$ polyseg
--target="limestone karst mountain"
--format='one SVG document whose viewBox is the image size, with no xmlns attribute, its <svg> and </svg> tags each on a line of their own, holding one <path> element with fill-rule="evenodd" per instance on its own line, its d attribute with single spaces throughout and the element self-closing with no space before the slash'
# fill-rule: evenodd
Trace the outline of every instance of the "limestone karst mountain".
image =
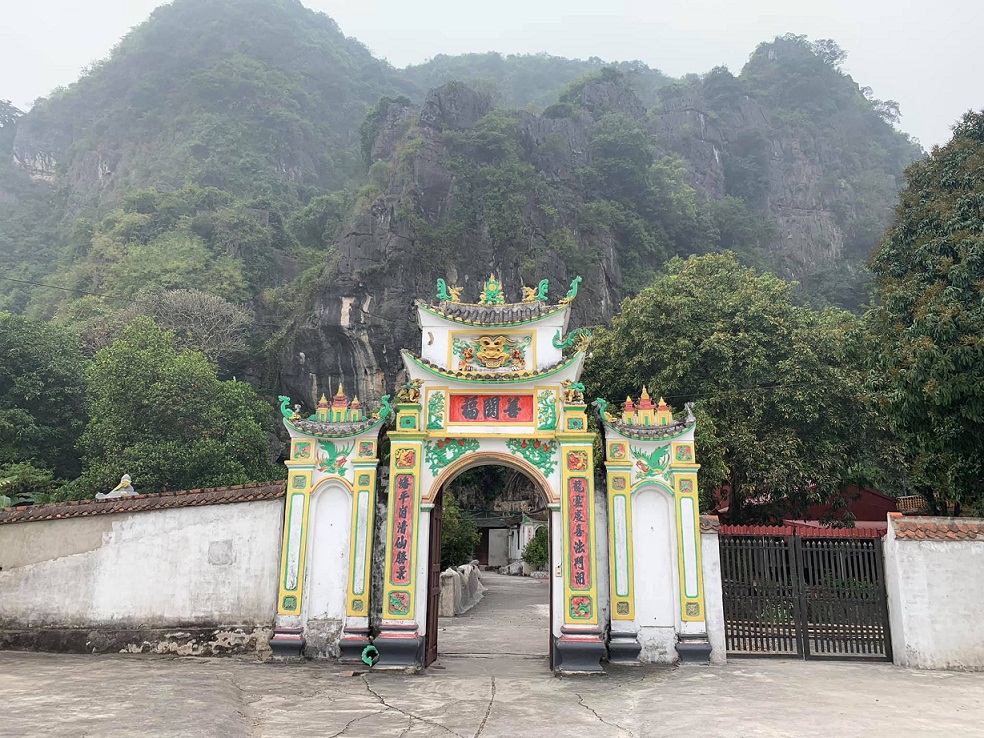
<svg viewBox="0 0 984 738">
<path fill-rule="evenodd" d="M 731 248 L 745 260 L 799 281 L 804 299 L 853 307 L 864 300 L 862 263 L 889 221 L 903 167 L 922 152 L 890 124 L 892 109 L 838 70 L 837 48 L 789 36 L 759 46 L 739 75 L 720 69 L 675 81 L 640 63 L 583 62 L 540 56 L 444 55 L 407 70 L 395 69 L 343 34 L 332 20 L 291 0 L 178 0 L 159 9 L 75 84 L 40 101 L 27 114 L 0 125 L 0 271 L 23 282 L 0 281 L 0 307 L 70 321 L 89 331 L 136 298 L 162 289 L 192 286 L 250 306 L 256 318 L 252 359 L 237 367 L 239 375 L 263 380 L 307 402 L 340 379 L 367 399 L 392 386 L 399 368 L 397 349 L 412 338 L 412 300 L 431 297 L 437 276 L 474 292 L 492 270 L 518 300 L 521 286 L 547 278 L 558 295 L 577 273 L 585 276 L 573 317 L 584 326 L 604 321 L 670 257 Z M 55 284 L 63 290 L 34 287 L 24 282 Z"/>
</svg>

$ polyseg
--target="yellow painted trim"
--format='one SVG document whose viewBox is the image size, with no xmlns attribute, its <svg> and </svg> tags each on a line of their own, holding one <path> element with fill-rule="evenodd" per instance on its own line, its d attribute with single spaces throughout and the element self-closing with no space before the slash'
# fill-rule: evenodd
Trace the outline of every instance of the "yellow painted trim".
<svg viewBox="0 0 984 738">
<path fill-rule="evenodd" d="M 304 581 L 306 562 L 307 537 L 311 495 L 309 490 L 288 490 L 286 497 L 284 538 L 282 552 L 282 567 L 280 571 L 280 592 L 278 600 L 278 614 L 302 616 L 303 611 Z M 286 589 L 286 569 L 289 553 L 288 549 L 290 525 L 290 516 L 291 500 L 294 495 L 303 495 L 303 504 L 301 518 L 301 534 L 298 546 L 298 558 L 297 585 L 295 589 Z M 296 610 L 284 610 L 282 601 L 285 596 L 296 596 Z"/>
<path fill-rule="evenodd" d="M 376 481 L 376 466 L 363 469 L 354 466 L 356 484 L 353 492 L 350 534 L 350 559 L 347 592 L 346 614 L 350 617 L 369 617 L 369 599 L 371 587 L 371 561 L 372 557 L 375 507 L 373 497 Z M 366 547 L 363 571 L 364 592 L 355 593 L 358 529 L 360 525 L 358 510 L 359 497 L 362 492 L 368 493 L 368 499 L 366 520 L 360 523 L 366 527 Z M 359 475 L 369 474 L 369 482 L 365 484 L 358 484 Z M 353 605 L 356 600 L 362 601 L 362 609 L 356 609 Z"/>
<path fill-rule="evenodd" d="M 462 432 L 456 428 L 455 433 L 449 433 L 445 431 L 432 431 L 425 435 L 429 439 L 441 439 L 449 437 L 456 439 L 482 438 L 507 440 L 513 438 L 529 438 L 552 439 L 556 439 L 556 434 L 552 432 L 532 432 L 524 430 L 520 430 L 516 432 L 482 433 Z M 402 439 L 407 436 L 401 436 Z"/>
<path fill-rule="evenodd" d="M 532 362 L 532 366 L 520 371 L 536 370 L 537 366 L 536 353 L 536 346 L 537 330 L 527 329 L 499 329 L 483 330 L 448 330 L 448 360 L 446 366 L 450 371 L 458 371 L 454 365 L 455 358 L 453 352 L 454 338 L 468 336 L 479 338 L 486 336 L 494 337 L 500 335 L 516 335 L 529 336 L 531 340 L 529 346 L 532 353 L 532 361 L 527 361 L 528 366 Z M 511 372 L 507 370 L 501 373 L 507 377 Z M 484 368 L 480 371 L 496 371 Z"/>
<path fill-rule="evenodd" d="M 562 480 L 560 494 L 562 523 L 562 558 L 564 574 L 563 624 L 575 626 L 596 626 L 599 621 L 598 581 L 599 572 L 596 542 L 595 489 L 594 478 L 593 451 L 593 433 L 589 437 L 579 436 L 575 442 L 561 442 L 560 453 Z M 591 561 L 591 584 L 588 590 L 572 590 L 571 579 L 574 573 L 571 565 L 569 548 L 570 540 L 569 480 L 573 477 L 584 478 L 587 484 L 588 532 L 588 550 Z M 574 619 L 570 617 L 570 601 L 572 596 L 591 596 L 592 604 L 592 617 L 587 619 Z M 567 454 L 572 451 L 583 451 L 587 453 L 587 468 L 583 471 L 572 471 L 568 469 Z"/>
<path fill-rule="evenodd" d="M 702 570 L 701 543 L 699 524 L 699 504 L 696 474 L 684 474 L 675 476 L 674 483 L 676 490 L 676 505 L 680 599 L 681 607 L 680 612 L 681 620 L 685 622 L 704 621 L 706 616 Z M 697 595 L 692 597 L 688 596 L 686 591 L 683 528 L 685 524 L 692 527 L 694 532 L 696 577 Z M 693 512 L 692 519 L 684 522 L 682 511 L 682 502 L 685 498 L 693 501 Z M 680 482 L 685 480 L 692 480 L 692 493 L 680 493 Z M 695 602 L 699 609 L 698 615 L 687 615 L 687 605 Z"/>
<path fill-rule="evenodd" d="M 634 620 L 636 615 L 634 596 L 634 552 L 632 526 L 632 496 L 630 475 L 628 471 L 616 470 L 608 470 L 606 477 L 608 492 L 609 537 L 609 559 L 611 618 L 615 620 Z M 617 593 L 615 542 L 615 497 L 625 498 L 626 514 L 626 554 L 628 594 L 623 596 Z M 623 490 L 613 491 L 612 479 L 623 478 L 625 486 Z M 629 610 L 625 613 L 617 613 L 619 602 L 626 602 Z"/>
<path fill-rule="evenodd" d="M 409 621 L 415 619 L 419 561 L 418 541 L 420 532 L 421 468 L 423 453 L 423 442 L 418 439 L 408 439 L 404 436 L 397 436 L 391 439 L 388 511 L 386 538 L 382 616 L 383 620 Z M 393 543 L 393 532 L 396 524 L 397 492 L 396 488 L 397 478 L 399 474 L 412 474 L 414 478 L 414 490 L 410 505 L 412 524 L 412 531 L 408 561 L 409 581 L 406 585 L 392 585 Z M 409 592 L 410 600 L 409 613 L 397 615 L 390 614 L 388 606 L 390 594 L 395 592 Z M 412 449 L 416 454 L 414 466 L 408 469 L 396 468 L 397 452 L 403 449 Z"/>
<path fill-rule="evenodd" d="M 292 439 L 290 459 L 292 461 L 303 463 L 312 464 L 316 463 L 317 453 L 317 440 L 311 437 Z M 298 458 L 298 447 L 302 444 L 308 444 L 310 448 L 307 458 Z"/>
<path fill-rule="evenodd" d="M 560 500 L 555 493 L 552 497 L 551 492 L 555 492 L 542 472 L 533 465 L 521 457 L 505 452 L 480 450 L 468 453 L 445 467 L 433 481 L 429 490 L 422 498 L 422 504 L 434 504 L 438 493 L 446 483 L 450 481 L 460 473 L 476 466 L 495 464 L 511 467 L 527 474 L 540 488 L 548 503 L 555 503 Z"/>
</svg>

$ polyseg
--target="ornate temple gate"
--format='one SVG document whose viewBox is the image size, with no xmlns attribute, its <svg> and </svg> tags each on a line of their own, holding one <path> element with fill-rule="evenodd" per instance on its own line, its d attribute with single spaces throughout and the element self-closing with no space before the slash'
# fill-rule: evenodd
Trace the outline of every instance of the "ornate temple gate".
<svg viewBox="0 0 984 738">
<path fill-rule="evenodd" d="M 604 658 L 621 662 L 693 660 L 706 662 L 710 651 L 706 636 L 693 439 L 694 418 L 678 422 L 664 403 L 654 404 L 644 390 L 637 406 L 629 399 L 620 419 L 609 415 L 604 400 L 597 400 L 604 426 L 608 494 L 595 488 L 594 431 L 589 427 L 588 408 L 579 379 L 590 334 L 582 329 L 567 333 L 570 309 L 581 278 L 557 304 L 548 304 L 546 279 L 535 290 L 526 287 L 523 302 L 506 304 L 499 281 L 490 277 L 477 304 L 459 302 L 460 289 L 438 282 L 438 305 L 416 303 L 422 338 L 420 352 L 402 351 L 407 380 L 392 406 L 386 396 L 377 418 L 367 420 L 357 400 L 349 404 L 340 389 L 331 406 L 324 397 L 315 415 L 305 420 L 282 399 L 282 409 L 292 442 L 278 615 L 271 646 L 281 655 L 308 652 L 335 627 L 335 651 L 348 660 L 358 658 L 370 641 L 378 652 L 377 668 L 419 669 L 437 658 L 435 590 L 439 580 L 440 496 L 446 484 L 468 469 L 487 464 L 505 465 L 523 472 L 542 491 L 549 513 L 551 576 L 550 631 L 552 667 L 561 672 L 599 672 Z M 391 422 L 383 587 L 371 609 L 379 614 L 379 626 L 370 632 L 368 583 L 378 434 L 384 422 Z M 304 598 L 304 581 L 318 582 L 318 564 L 331 558 L 317 553 L 345 537 L 350 549 L 335 558 L 340 603 L 322 619 L 320 600 L 310 605 Z M 325 486 L 350 494 L 351 516 L 331 540 L 310 533 L 312 503 Z M 599 540 L 597 515 L 606 515 L 608 536 Z"/>
</svg>

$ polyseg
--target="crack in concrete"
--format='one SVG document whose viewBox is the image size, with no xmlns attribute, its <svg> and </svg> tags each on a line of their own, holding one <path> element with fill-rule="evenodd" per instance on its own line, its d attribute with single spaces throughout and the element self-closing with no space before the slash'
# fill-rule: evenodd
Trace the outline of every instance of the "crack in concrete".
<svg viewBox="0 0 984 738">
<path fill-rule="evenodd" d="M 495 677 L 491 676 L 491 696 L 484 715 L 478 729 L 473 738 L 479 738 L 484 730 L 492 709 L 496 693 L 496 688 Z"/>
<path fill-rule="evenodd" d="M 377 692 L 372 688 L 366 676 L 362 674 L 362 678 L 366 686 L 367 691 L 375 697 L 380 704 L 401 714 L 409 718 L 412 718 L 441 729 L 460 738 L 467 738 L 440 723 L 416 714 L 409 712 L 389 703 Z"/>
<path fill-rule="evenodd" d="M 379 710 L 352 719 L 339 731 L 326 738 L 338 738 L 346 732 L 351 726 L 360 721 L 376 715 L 382 714 L 386 710 Z"/>
<path fill-rule="evenodd" d="M 411 730 L 412 730 L 414 717 L 410 716 L 408 720 L 408 724 L 407 728 L 402 731 L 398 738 L 404 738 L 404 736 L 408 735 Z"/>
<path fill-rule="evenodd" d="M 574 692 L 575 696 L 577 696 L 580 705 L 589 711 L 602 723 L 615 728 L 631 736 L 636 736 L 633 732 L 616 723 L 610 722 L 604 719 L 596 710 L 585 703 L 584 699 L 580 693 Z"/>
</svg>

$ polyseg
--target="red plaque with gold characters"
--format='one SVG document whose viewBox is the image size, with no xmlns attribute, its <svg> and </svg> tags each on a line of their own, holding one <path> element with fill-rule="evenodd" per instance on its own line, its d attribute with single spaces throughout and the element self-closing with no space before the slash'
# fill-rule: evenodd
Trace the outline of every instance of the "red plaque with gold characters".
<svg viewBox="0 0 984 738">
<path fill-rule="evenodd" d="M 533 395 L 491 394 L 452 394 L 450 398 L 449 419 L 450 423 L 533 423 Z"/>
</svg>

